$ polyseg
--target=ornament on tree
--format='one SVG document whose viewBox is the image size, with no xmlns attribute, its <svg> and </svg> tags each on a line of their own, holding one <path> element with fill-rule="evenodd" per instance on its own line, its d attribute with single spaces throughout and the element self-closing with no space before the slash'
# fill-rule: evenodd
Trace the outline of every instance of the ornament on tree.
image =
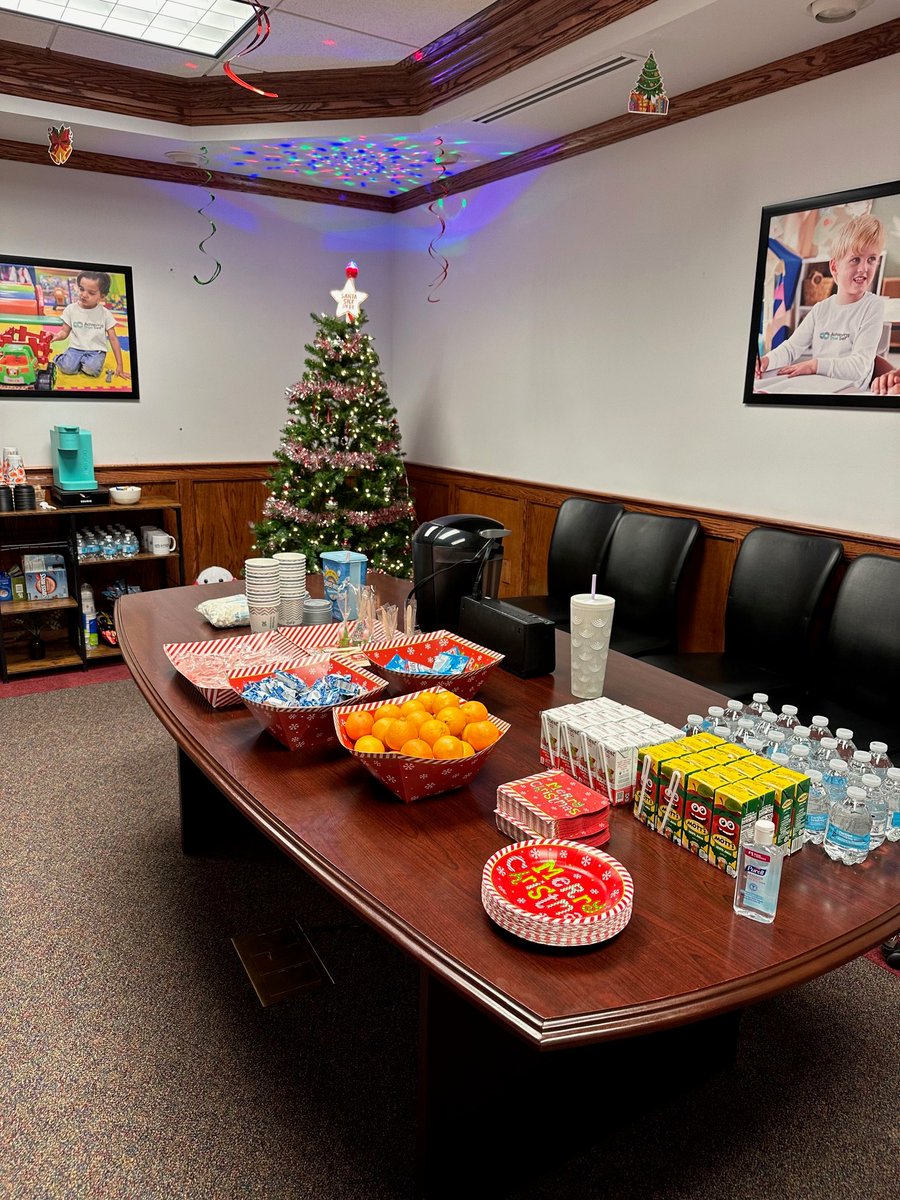
<svg viewBox="0 0 900 1200">
<path fill-rule="evenodd" d="M 627 111 L 651 115 L 666 115 L 669 107 L 669 100 L 652 50 L 643 64 L 640 75 L 629 96 Z"/>
<path fill-rule="evenodd" d="M 336 317 L 344 317 L 348 324 L 352 324 L 358 321 L 362 303 L 368 298 L 368 293 L 357 291 L 354 280 L 358 275 L 358 266 L 352 261 L 347 264 L 345 271 L 347 280 L 342 290 L 331 290 L 331 296 L 337 302 Z"/>
</svg>

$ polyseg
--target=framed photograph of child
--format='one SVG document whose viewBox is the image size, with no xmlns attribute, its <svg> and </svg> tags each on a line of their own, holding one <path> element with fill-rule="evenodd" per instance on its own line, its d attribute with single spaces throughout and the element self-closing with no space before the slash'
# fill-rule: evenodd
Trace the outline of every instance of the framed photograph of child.
<svg viewBox="0 0 900 1200">
<path fill-rule="evenodd" d="M 0 399 L 32 399 L 139 400 L 139 390 L 132 275 L 130 267 L 124 266 L 5 255 L 0 251 Z"/>
<path fill-rule="evenodd" d="M 744 396 L 744 404 L 900 409 L 900 185 L 900 181 L 765 207 L 762 212 Z"/>
</svg>

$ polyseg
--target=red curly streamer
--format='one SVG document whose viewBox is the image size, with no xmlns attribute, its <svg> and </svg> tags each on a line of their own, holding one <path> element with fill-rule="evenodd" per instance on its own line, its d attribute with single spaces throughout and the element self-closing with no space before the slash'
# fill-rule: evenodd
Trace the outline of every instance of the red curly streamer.
<svg viewBox="0 0 900 1200">
<path fill-rule="evenodd" d="M 236 59 L 250 53 L 261 46 L 269 36 L 271 25 L 267 9 L 257 0 L 248 0 L 256 15 L 257 20 L 256 31 L 250 43 L 244 48 L 225 62 L 223 68 L 225 74 L 236 84 L 261 96 L 268 98 L 279 98 L 277 93 L 265 91 L 251 84 L 237 76 L 231 66 Z"/>
<path fill-rule="evenodd" d="M 428 248 L 429 256 L 441 266 L 440 273 L 429 285 L 429 291 L 436 289 L 447 279 L 449 271 L 449 261 L 435 249 L 435 245 L 444 235 L 446 228 L 446 222 L 442 214 L 436 211 L 436 205 L 442 202 L 449 193 L 449 187 L 445 181 L 446 167 L 443 162 L 443 139 L 439 137 L 435 140 L 438 148 L 435 158 L 440 173 L 435 187 L 440 196 L 429 204 L 428 209 L 438 220 L 440 225 L 440 231 L 431 241 Z M 440 298 L 430 294 L 427 298 L 430 303 L 440 302 Z"/>
</svg>

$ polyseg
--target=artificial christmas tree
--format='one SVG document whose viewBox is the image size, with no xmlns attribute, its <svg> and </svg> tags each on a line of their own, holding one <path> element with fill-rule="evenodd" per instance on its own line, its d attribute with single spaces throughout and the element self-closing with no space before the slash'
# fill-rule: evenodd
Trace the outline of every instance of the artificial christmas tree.
<svg viewBox="0 0 900 1200">
<path fill-rule="evenodd" d="M 321 570 L 319 554 L 345 547 L 366 554 L 369 568 L 407 579 L 411 574 L 411 536 L 416 523 L 400 447 L 400 432 L 370 335 L 364 332 L 366 316 L 355 301 L 365 293 L 352 294 L 356 268 L 351 262 L 347 269 L 348 284 L 338 293 L 340 317 L 310 314 L 317 328 L 313 342 L 307 345 L 303 378 L 287 390 L 288 417 L 275 458 L 278 464 L 268 480 L 271 493 L 263 508 L 263 519 L 254 527 L 257 549 L 266 556 L 280 550 L 305 553 L 310 574 Z"/>
</svg>

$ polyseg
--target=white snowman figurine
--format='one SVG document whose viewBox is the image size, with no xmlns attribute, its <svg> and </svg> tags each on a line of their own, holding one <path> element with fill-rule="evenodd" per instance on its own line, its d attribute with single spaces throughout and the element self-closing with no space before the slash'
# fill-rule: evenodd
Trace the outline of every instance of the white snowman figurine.
<svg viewBox="0 0 900 1200">
<path fill-rule="evenodd" d="M 233 581 L 234 577 L 232 573 L 226 569 L 218 566 L 212 566 L 205 569 L 200 573 L 195 582 L 200 585 L 204 585 L 228 582 Z"/>
</svg>

